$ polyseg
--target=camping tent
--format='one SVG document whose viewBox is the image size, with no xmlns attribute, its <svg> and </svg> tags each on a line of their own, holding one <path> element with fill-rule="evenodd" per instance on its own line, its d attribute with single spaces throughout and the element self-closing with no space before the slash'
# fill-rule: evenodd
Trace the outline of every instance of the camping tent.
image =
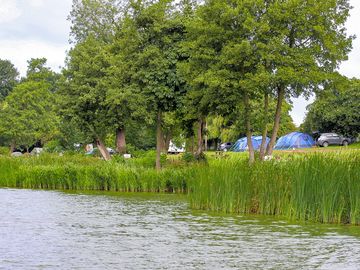
<svg viewBox="0 0 360 270">
<path fill-rule="evenodd" d="M 274 148 L 276 150 L 280 150 L 298 148 L 310 148 L 315 145 L 315 142 L 313 138 L 309 135 L 305 133 L 297 132 L 293 132 L 279 138 Z"/>
<path fill-rule="evenodd" d="M 247 139 L 247 137 L 243 137 L 237 141 L 236 142 L 231 148 L 230 151 L 239 152 L 243 152 L 248 150 Z M 262 136 L 252 136 L 251 138 L 253 146 L 254 146 L 254 150 L 258 150 L 260 148 L 262 139 Z M 266 138 L 266 147 L 269 142 L 270 140 L 267 136 Z"/>
</svg>

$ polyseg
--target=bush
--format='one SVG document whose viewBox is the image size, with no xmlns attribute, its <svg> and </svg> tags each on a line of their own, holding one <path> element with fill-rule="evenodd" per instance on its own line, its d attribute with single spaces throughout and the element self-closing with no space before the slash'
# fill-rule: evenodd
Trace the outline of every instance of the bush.
<svg viewBox="0 0 360 270">
<path fill-rule="evenodd" d="M 44 151 L 50 153 L 62 152 L 64 149 L 61 145 L 59 141 L 57 140 L 53 140 L 48 142 L 44 145 Z"/>
<path fill-rule="evenodd" d="M 0 155 L 5 155 L 3 156 L 9 155 L 10 151 L 9 147 L 0 147 Z"/>
<path fill-rule="evenodd" d="M 191 153 L 189 152 L 187 152 L 183 154 L 181 158 L 181 159 L 187 163 L 190 163 L 195 161 L 196 160 L 195 156 Z"/>
</svg>

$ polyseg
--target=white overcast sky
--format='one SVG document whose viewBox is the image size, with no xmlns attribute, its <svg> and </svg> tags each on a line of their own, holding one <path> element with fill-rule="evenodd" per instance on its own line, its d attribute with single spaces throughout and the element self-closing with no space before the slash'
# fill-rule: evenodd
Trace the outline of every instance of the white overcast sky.
<svg viewBox="0 0 360 270">
<path fill-rule="evenodd" d="M 44 57 L 48 58 L 48 64 L 54 71 L 59 71 L 61 66 L 63 66 L 66 52 L 70 47 L 68 43 L 70 24 L 66 19 L 71 9 L 72 0 L 0 0 L 0 59 L 6 59 L 11 61 L 20 72 L 23 77 L 26 74 L 27 62 L 31 58 Z M 360 0 L 350 0 L 351 5 L 354 7 L 351 12 L 351 16 L 347 24 L 348 33 L 358 37 L 353 44 L 353 49 L 349 56 L 349 60 L 341 65 L 340 72 L 349 77 L 355 77 L 360 78 Z M 310 103 L 303 98 L 294 100 L 293 109 L 291 113 L 295 124 L 299 125 L 303 120 L 306 110 L 306 106 Z"/>
</svg>

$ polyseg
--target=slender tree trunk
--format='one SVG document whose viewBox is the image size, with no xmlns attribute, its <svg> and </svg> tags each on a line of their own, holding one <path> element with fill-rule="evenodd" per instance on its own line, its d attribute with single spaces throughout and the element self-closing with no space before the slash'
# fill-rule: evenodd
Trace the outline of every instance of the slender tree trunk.
<svg viewBox="0 0 360 270">
<path fill-rule="evenodd" d="M 167 152 L 168 154 L 168 151 L 170 143 L 172 136 L 172 132 L 170 131 L 165 133 L 163 137 L 163 141 L 162 152 L 166 154 Z"/>
<path fill-rule="evenodd" d="M 193 135 L 191 139 L 191 152 L 194 153 L 195 151 L 195 135 Z"/>
<path fill-rule="evenodd" d="M 204 137 L 205 141 L 204 147 L 205 151 L 208 151 L 208 140 L 207 131 Z M 205 125 L 205 130 L 207 130 L 207 122 L 205 119 L 205 124 L 204 127 Z"/>
<path fill-rule="evenodd" d="M 197 146 L 196 155 L 197 157 L 201 157 L 203 152 L 203 136 L 204 126 L 205 122 L 203 117 L 200 117 L 198 121 L 197 138 Z"/>
<path fill-rule="evenodd" d="M 116 151 L 120 154 L 125 154 L 126 152 L 126 143 L 125 128 L 118 128 L 116 131 Z"/>
<path fill-rule="evenodd" d="M 276 141 L 277 135 L 279 129 L 281 116 L 282 105 L 285 95 L 285 89 L 283 86 L 279 86 L 277 89 L 278 94 L 277 101 L 276 113 L 275 114 L 273 130 L 271 138 L 269 143 L 267 147 L 266 155 L 272 155 L 273 149 L 274 146 Z"/>
<path fill-rule="evenodd" d="M 264 110 L 263 127 L 262 136 L 262 140 L 260 148 L 260 160 L 264 160 L 266 149 L 266 143 L 267 131 L 268 117 L 269 99 L 269 94 L 266 92 L 264 95 Z"/>
<path fill-rule="evenodd" d="M 161 157 L 161 152 L 163 148 L 163 141 L 162 126 L 162 113 L 159 109 L 157 116 L 157 129 L 156 134 L 157 138 L 156 151 L 156 169 L 159 170 L 161 169 L 161 165 L 160 161 Z"/>
<path fill-rule="evenodd" d="M 16 145 L 15 141 L 11 141 L 10 148 L 10 154 L 14 152 Z"/>
<path fill-rule="evenodd" d="M 111 159 L 111 157 L 106 147 L 102 141 L 98 138 L 96 140 L 97 149 L 98 148 L 104 160 L 107 161 Z"/>
<path fill-rule="evenodd" d="M 251 164 L 255 162 L 255 154 L 254 149 L 251 138 L 252 136 L 251 126 L 250 115 L 250 109 L 249 98 L 247 94 L 245 94 L 244 97 L 245 116 L 245 120 L 246 132 L 247 142 L 249 154 L 249 164 Z"/>
</svg>

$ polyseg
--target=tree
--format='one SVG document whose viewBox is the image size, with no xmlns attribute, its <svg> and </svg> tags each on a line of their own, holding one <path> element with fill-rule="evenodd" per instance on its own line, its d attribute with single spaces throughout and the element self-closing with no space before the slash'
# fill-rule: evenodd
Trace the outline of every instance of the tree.
<svg viewBox="0 0 360 270">
<path fill-rule="evenodd" d="M 48 89 L 52 92 L 56 92 L 58 86 L 57 84 L 59 80 L 61 75 L 53 71 L 48 67 L 46 67 L 47 58 L 32 58 L 28 61 L 28 66 L 26 76 L 25 78 L 22 78 L 22 81 L 36 81 L 40 82 L 40 81 L 49 83 L 50 88 Z"/>
<path fill-rule="evenodd" d="M 180 104 L 180 98 L 183 94 L 184 89 L 182 83 L 177 75 L 177 69 L 176 64 L 180 57 L 179 43 L 183 38 L 184 28 L 181 20 L 173 8 L 172 1 L 164 0 L 160 0 L 155 2 L 137 1 L 132 1 L 122 24 L 122 41 L 127 46 L 122 48 L 128 72 L 128 77 L 127 82 L 133 88 L 137 88 L 146 98 L 146 102 L 154 114 L 157 128 L 157 149 L 156 168 L 160 170 L 160 155 L 163 149 L 163 113 L 175 110 Z"/>
<path fill-rule="evenodd" d="M 11 143 L 12 150 L 17 145 L 22 145 L 29 146 L 37 141 L 41 141 L 43 143 L 52 138 L 57 132 L 58 118 L 55 112 L 55 96 L 49 91 L 50 85 L 46 82 L 26 81 L 17 85 L 11 93 L 4 101 L 1 106 L 0 115 L 1 120 L 0 125 L 0 131 Z"/>
<path fill-rule="evenodd" d="M 251 140 L 252 127 L 251 122 L 251 101 L 256 94 L 257 88 L 249 82 L 256 69 L 257 60 L 255 47 L 253 43 L 253 30 L 256 23 L 254 14 L 258 11 L 253 8 L 253 1 L 231 1 L 209 0 L 199 7 L 193 20 L 189 21 L 187 25 L 187 38 L 183 45 L 189 56 L 189 60 L 182 65 L 182 70 L 187 81 L 192 87 L 189 91 L 188 97 L 192 101 L 190 106 L 199 117 L 199 130 L 203 125 L 203 119 L 209 114 L 226 115 L 232 113 L 239 103 L 243 103 L 245 124 L 249 148 L 249 161 L 254 162 L 254 153 Z M 199 148 L 197 152 L 201 152 L 201 130 L 198 132 Z"/>
<path fill-rule="evenodd" d="M 17 79 L 19 75 L 18 71 L 17 70 L 12 63 L 8 60 L 4 60 L 0 59 L 0 101 L 5 99 L 5 98 L 12 90 L 17 83 Z"/>
<path fill-rule="evenodd" d="M 113 38 L 119 22 L 122 12 L 123 4 L 121 0 L 73 0 L 72 9 L 67 19 L 71 22 L 71 29 L 70 34 L 72 42 L 76 43 L 84 41 L 91 35 L 98 39 L 102 40 L 104 42 L 109 43 Z"/>
<path fill-rule="evenodd" d="M 353 137 L 357 137 L 360 133 L 360 85 L 360 80 L 356 79 L 349 80 L 346 78 L 342 78 L 342 79 L 324 89 L 324 90 L 318 93 L 314 102 L 308 106 L 308 110 L 303 127 L 304 132 L 336 132 L 340 134 Z"/>
<path fill-rule="evenodd" d="M 273 91 L 277 99 L 276 110 L 271 140 L 267 148 L 267 155 L 271 155 L 276 139 L 280 125 L 281 109 L 285 98 L 302 94 L 306 95 L 320 88 L 321 84 L 325 84 L 331 79 L 334 72 L 342 60 L 346 60 L 348 52 L 350 51 L 352 38 L 346 35 L 345 23 L 349 15 L 350 6 L 348 0 L 320 0 L 316 1 L 310 0 L 288 0 L 286 1 L 264 1 L 264 9 L 261 17 L 262 27 L 257 30 L 256 37 L 261 42 L 262 62 L 271 76 Z"/>
<path fill-rule="evenodd" d="M 53 93 L 54 87 L 57 82 L 58 75 L 45 66 L 46 62 L 45 58 L 39 59 L 31 59 L 28 63 L 27 77 L 23 79 L 5 99 L 1 107 L 0 115 L 2 120 L 0 124 L 0 128 L 1 132 L 11 144 L 11 149 L 18 145 L 30 146 L 37 141 L 45 142 L 53 138 L 58 132 L 58 118 L 55 107 L 57 96 Z"/>
<path fill-rule="evenodd" d="M 95 142 L 100 152 L 105 160 L 109 160 L 111 158 L 104 144 L 104 139 L 111 129 L 111 116 L 108 115 L 109 109 L 108 105 L 106 101 L 107 93 L 106 72 L 110 65 L 108 61 L 107 54 L 104 43 L 98 40 L 94 36 L 89 36 L 86 40 L 76 45 L 69 53 L 69 57 L 66 64 L 66 68 L 63 72 L 65 77 L 60 93 L 63 97 L 62 104 L 62 114 L 65 119 L 75 118 L 81 130 L 90 138 Z"/>
</svg>

